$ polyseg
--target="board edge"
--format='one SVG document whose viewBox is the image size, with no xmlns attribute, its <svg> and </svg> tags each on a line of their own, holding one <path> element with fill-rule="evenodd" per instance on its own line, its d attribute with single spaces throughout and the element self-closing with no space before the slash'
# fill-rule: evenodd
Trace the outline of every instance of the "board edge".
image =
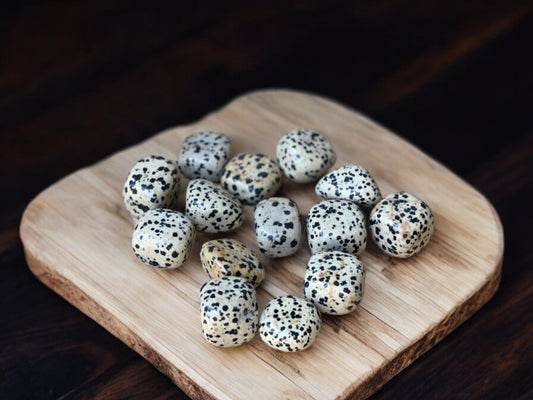
<svg viewBox="0 0 533 400">
<path fill-rule="evenodd" d="M 93 321 L 141 356 L 160 372 L 167 377 L 190 397 L 199 400 L 215 400 L 219 398 L 198 384 L 183 371 L 160 355 L 139 336 L 132 331 L 128 326 L 124 324 L 109 311 L 100 306 L 92 297 L 77 286 L 67 280 L 56 271 L 53 273 L 29 251 L 24 247 L 24 253 L 29 268 L 38 280 L 87 316 Z"/>
</svg>

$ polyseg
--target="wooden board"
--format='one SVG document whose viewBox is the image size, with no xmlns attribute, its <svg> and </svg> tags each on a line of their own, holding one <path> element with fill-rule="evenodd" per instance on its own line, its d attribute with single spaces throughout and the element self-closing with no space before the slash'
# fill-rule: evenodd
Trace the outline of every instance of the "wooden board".
<svg viewBox="0 0 533 400">
<path fill-rule="evenodd" d="M 61 180 L 40 194 L 26 209 L 21 225 L 21 234 L 29 267 L 39 279 L 142 355 L 194 398 L 247 399 L 301 399 L 365 398 L 434 345 L 482 306 L 496 291 L 499 283 L 503 250 L 503 233 L 497 214 L 485 198 L 461 179 L 414 147 L 369 119 L 332 101 L 313 95 L 283 90 L 264 90 L 243 95 L 220 110 L 191 125 L 170 129 Z M 323 132 L 332 140 L 339 159 L 333 168 L 348 163 L 359 163 L 371 171 L 384 195 L 404 189 L 425 200 L 435 213 L 435 233 L 430 243 L 422 253 L 410 259 L 392 259 L 382 254 L 371 244 L 361 256 L 367 270 L 365 294 L 360 308 L 349 316 L 325 317 L 323 327 L 314 345 L 302 353 L 290 354 L 272 351 L 257 336 L 248 344 L 234 349 L 218 349 L 205 342 L 201 334 L 199 307 L 199 287 L 208 279 L 200 266 L 199 251 L 202 243 L 214 237 L 200 233 L 191 257 L 181 269 L 170 271 L 158 271 L 141 264 L 134 256 L 130 245 L 133 223 L 122 202 L 121 190 L 129 169 L 139 159 L 152 153 L 176 159 L 183 137 L 198 130 L 225 131 L 233 140 L 233 152 L 260 152 L 275 158 L 276 143 L 283 134 L 297 127 L 309 127 Z M 305 243 L 295 256 L 279 260 L 265 260 L 267 276 L 258 292 L 260 310 L 274 296 L 288 293 L 301 295 L 305 266 L 310 254 Z M 312 205 L 319 201 L 312 184 L 300 185 L 284 180 L 279 195 L 295 199 L 304 218 Z M 253 207 L 245 206 L 245 225 L 236 232 L 226 236 L 238 238 L 257 251 L 253 229 Z M 183 210 L 185 180 L 177 209 Z"/>
</svg>

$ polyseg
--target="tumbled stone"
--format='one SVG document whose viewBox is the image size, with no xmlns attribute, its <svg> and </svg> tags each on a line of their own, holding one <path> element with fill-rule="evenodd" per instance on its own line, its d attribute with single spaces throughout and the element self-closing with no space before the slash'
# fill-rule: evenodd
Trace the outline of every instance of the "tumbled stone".
<svg viewBox="0 0 533 400">
<path fill-rule="evenodd" d="M 176 163 L 161 156 L 151 155 L 138 161 L 130 170 L 123 188 L 123 195 L 125 207 L 136 222 L 143 214 L 149 210 L 157 208 L 167 208 L 171 209 L 175 206 L 179 194 L 181 175 L 177 167 Z"/>
<path fill-rule="evenodd" d="M 300 247 L 302 235 L 302 229 L 298 207 L 295 202 L 287 198 L 277 197 L 273 197 L 268 199 L 263 200 L 256 205 L 254 212 L 256 238 L 260 252 L 270 257 L 285 257 L 294 254 Z"/>
<path fill-rule="evenodd" d="M 247 280 L 237 277 L 230 276 L 217 278 L 207 282 L 201 287 L 200 294 L 201 323 L 203 336 L 207 342 L 218 347 L 236 347 L 248 342 L 253 339 L 258 327 L 258 308 L 255 289 Z"/>
<path fill-rule="evenodd" d="M 323 252 L 312 255 L 307 265 L 306 272 L 304 279 L 304 291 L 305 297 L 316 305 L 320 312 L 333 315 L 342 315 L 347 314 L 355 310 L 361 301 L 364 292 L 365 274 L 363 263 L 354 255 L 336 251 L 331 252 Z"/>
<path fill-rule="evenodd" d="M 217 239 L 206 242 L 202 245 L 200 256 L 203 269 L 211 278 L 226 276 L 235 276 L 245 278 L 255 287 L 259 286 L 265 277 L 265 273 L 263 265 L 253 251 L 248 248 L 241 242 L 237 240 L 227 238 L 225 239 Z"/>
<path fill-rule="evenodd" d="M 205 179 L 194 179 L 189 182 L 186 193 L 186 214 L 193 222 L 197 230 L 201 232 L 214 233 L 231 231 L 241 226 L 243 219 L 243 210 L 241 202 L 219 185 Z"/>
<path fill-rule="evenodd" d="M 316 338 L 321 326 L 321 317 L 319 312 L 313 303 L 303 298 L 291 295 L 277 296 L 269 302 L 264 309 L 261 315 L 259 323 L 259 331 L 262 341 L 272 348 L 284 352 L 295 352 L 304 350 L 308 348 L 312 345 Z"/>
<path fill-rule="evenodd" d="M 147 212 L 139 219 L 134 229 L 132 240 L 132 245 L 135 255 L 144 263 L 153 267 L 164 269 L 171 269 L 179 267 L 187 260 L 191 252 L 196 234 L 196 231 L 192 222 L 185 215 L 180 212 L 166 209 L 155 209 Z"/>
<path fill-rule="evenodd" d="M 364 209 L 370 209 L 381 200 L 381 193 L 375 181 L 368 171 L 360 165 L 348 164 L 330 172 L 320 179 L 316 186 L 315 190 L 317 195 L 325 199 L 341 199 L 353 201 Z"/>
<path fill-rule="evenodd" d="M 281 179 L 282 175 L 277 162 L 262 154 L 253 154 L 241 153 L 234 157 L 226 164 L 221 177 L 221 183 L 223 187 L 244 203 L 254 205 L 260 201 L 274 195 L 281 185 Z"/>
<path fill-rule="evenodd" d="M 283 173 L 290 179 L 298 183 L 306 183 L 315 181 L 324 175 L 336 161 L 336 155 L 330 142 L 326 136 L 320 132 L 309 129 L 295 129 L 282 136 L 277 145 L 276 154 L 279 165 Z"/>
<path fill-rule="evenodd" d="M 367 239 L 367 234 L 364 215 L 361 209 L 353 202 L 345 200 L 333 199 L 335 200 L 325 200 L 313 206 L 309 212 L 307 218 L 307 235 L 308 241 L 312 254 L 324 251 L 340 251 L 357 255 L 363 251 L 366 247 Z"/>
<path fill-rule="evenodd" d="M 413 195 L 406 192 L 397 192 L 389 195 L 379 202 L 372 210 L 370 214 L 369 225 L 371 236 L 381 250 L 390 256 L 400 258 L 406 258 L 414 255 L 421 251 L 428 243 L 434 231 L 434 216 L 429 206 L 423 201 Z"/>
<path fill-rule="evenodd" d="M 215 182 L 219 182 L 222 171 L 229 158 L 231 147 L 231 141 L 226 134 L 210 131 L 202 131 L 187 136 L 181 146 L 178 162 L 179 167 L 184 176 L 190 179 L 203 178 Z"/>
</svg>

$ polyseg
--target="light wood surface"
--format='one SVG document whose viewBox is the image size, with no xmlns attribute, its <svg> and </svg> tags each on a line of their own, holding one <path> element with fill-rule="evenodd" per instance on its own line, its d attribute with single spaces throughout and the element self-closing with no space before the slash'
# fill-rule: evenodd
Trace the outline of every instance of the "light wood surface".
<svg viewBox="0 0 533 400">
<path fill-rule="evenodd" d="M 31 202 L 24 214 L 20 231 L 29 267 L 40 280 L 144 356 L 192 397 L 230 399 L 245 398 L 365 398 L 434 345 L 484 304 L 496 291 L 499 283 L 503 250 L 503 232 L 498 216 L 487 200 L 468 184 L 414 147 L 369 119 L 332 101 L 313 95 L 283 90 L 265 90 L 246 94 L 194 124 L 170 129 L 87 168 L 82 169 L 51 186 Z M 406 190 L 425 200 L 435 214 L 435 234 L 425 250 L 409 260 L 392 259 L 380 253 L 372 243 L 361 256 L 367 272 L 365 294 L 357 312 L 341 317 L 325 317 L 322 329 L 314 345 L 304 352 L 293 354 L 280 353 L 270 349 L 257 336 L 248 344 L 234 349 L 220 349 L 207 344 L 201 335 L 199 305 L 199 288 L 208 278 L 200 267 L 199 253 L 202 243 L 216 236 L 198 233 L 192 256 L 181 269 L 170 271 L 158 271 L 139 263 L 131 249 L 132 220 L 122 204 L 122 186 L 130 168 L 140 158 L 153 153 L 175 159 L 185 136 L 201 129 L 226 132 L 232 139 L 232 154 L 260 152 L 275 158 L 276 143 L 283 134 L 297 126 L 321 130 L 331 139 L 339 158 L 333 168 L 348 163 L 360 163 L 371 172 L 384 195 L 400 190 Z M 272 260 L 262 258 L 266 266 L 266 277 L 258 292 L 260 310 L 274 296 L 287 293 L 301 295 L 305 265 L 310 255 L 306 242 L 291 258 Z M 278 194 L 296 200 L 303 217 L 319 199 L 314 193 L 314 184 L 299 185 L 285 180 Z M 253 207 L 245 206 L 245 224 L 233 234 L 217 236 L 238 238 L 257 252 L 253 227 Z M 183 210 L 186 179 L 177 209 Z"/>
</svg>

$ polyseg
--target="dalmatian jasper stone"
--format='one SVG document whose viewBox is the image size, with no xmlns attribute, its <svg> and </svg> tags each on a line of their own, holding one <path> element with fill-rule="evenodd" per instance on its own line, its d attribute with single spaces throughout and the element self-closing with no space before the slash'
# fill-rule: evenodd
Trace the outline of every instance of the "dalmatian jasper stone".
<svg viewBox="0 0 533 400">
<path fill-rule="evenodd" d="M 220 232 L 227 232 L 240 227 L 243 221 L 243 210 L 241 202 L 219 185 L 205 179 L 194 179 L 189 182 L 186 193 L 186 214 L 193 222 L 197 230 L 201 232 L 213 233 Z"/>
<path fill-rule="evenodd" d="M 298 207 L 295 202 L 287 198 L 276 197 L 263 200 L 257 204 L 254 211 L 255 226 L 256 238 L 260 252 L 270 257 L 285 257 L 294 254 L 300 247 L 302 235 L 302 229 Z"/>
<path fill-rule="evenodd" d="M 370 209 L 381 200 L 381 192 L 369 172 L 363 166 L 350 164 L 352 165 L 345 165 L 329 173 L 320 179 L 316 186 L 315 190 L 317 195 L 325 199 L 341 199 L 353 201 L 365 209 Z"/>
<path fill-rule="evenodd" d="M 370 213 L 369 226 L 372 238 L 377 244 L 383 252 L 392 257 L 402 258 L 406 258 L 414 255 L 421 251 L 428 243 L 434 231 L 434 218 L 430 207 L 424 202 L 413 195 L 406 192 L 397 192 L 386 197 L 377 204 Z"/>
<path fill-rule="evenodd" d="M 226 164 L 221 177 L 221 183 L 223 187 L 243 202 L 247 204 L 254 205 L 260 201 L 274 195 L 281 185 L 281 179 L 282 175 L 277 162 L 262 154 L 253 154 L 241 153 L 234 157 Z"/>
<path fill-rule="evenodd" d="M 188 258 L 191 252 L 196 234 L 196 231 L 192 222 L 183 214 L 177 211 L 162 209 L 155 209 L 147 212 L 139 219 L 134 229 L 132 240 L 132 245 L 135 255 L 144 263 L 153 267 L 164 269 L 170 269 L 180 267 Z"/>
<path fill-rule="evenodd" d="M 184 176 L 190 179 L 201 178 L 216 182 L 220 182 L 220 177 L 224 166 L 228 160 L 231 149 L 231 141 L 225 134 L 211 131 L 202 131 L 187 136 L 182 144 L 180 151 L 178 164 L 180 169 Z"/>
<path fill-rule="evenodd" d="M 262 341 L 274 349 L 286 352 L 295 352 L 304 350 L 310 347 L 316 338 L 321 326 L 321 315 L 313 303 L 303 298 L 290 295 L 286 295 L 273 298 L 264 309 L 261 315 L 259 323 L 259 331 Z"/>
<path fill-rule="evenodd" d="M 330 142 L 324 134 L 310 129 L 295 129 L 284 135 L 278 142 L 276 152 L 278 162 L 283 173 L 291 180 L 298 183 L 306 183 L 315 181 L 325 174 L 336 161 L 336 155 Z"/>
<path fill-rule="evenodd" d="M 265 275 L 264 267 L 253 251 L 249 249 L 242 243 L 234 239 L 216 239 L 204 243 L 201 249 L 200 256 L 203 269 L 208 274 L 210 278 L 215 278 L 225 276 L 235 276 L 244 278 L 251 283 L 254 287 L 258 287 L 264 279 Z"/>
<path fill-rule="evenodd" d="M 181 175 L 175 163 L 160 156 L 151 155 L 140 160 L 133 166 L 128 175 L 123 188 L 124 203 L 135 222 L 145 213 L 149 210 L 157 208 L 173 208 L 176 204 L 179 193 Z"/>
<path fill-rule="evenodd" d="M 362 263 L 356 256 L 342 252 L 334 251 L 314 254 L 310 259 L 307 265 L 306 273 L 304 279 L 304 293 L 306 298 L 314 303 L 321 312 L 325 314 L 340 315 L 348 314 L 356 309 L 360 302 L 364 293 L 365 271 Z"/>
<path fill-rule="evenodd" d="M 307 235 L 308 241 L 312 254 L 324 251 L 340 251 L 357 255 L 365 250 L 367 241 L 367 234 L 364 215 L 361 209 L 353 202 L 345 200 L 333 199 L 335 200 L 325 200 L 313 206 L 310 210 L 307 217 Z"/>
<path fill-rule="evenodd" d="M 230 276 L 213 279 L 202 286 L 200 292 L 200 300 L 202 333 L 207 342 L 218 347 L 236 347 L 248 342 L 253 338 L 257 330 L 258 322 L 258 308 L 255 290 L 251 284 L 243 278 Z"/>
</svg>

